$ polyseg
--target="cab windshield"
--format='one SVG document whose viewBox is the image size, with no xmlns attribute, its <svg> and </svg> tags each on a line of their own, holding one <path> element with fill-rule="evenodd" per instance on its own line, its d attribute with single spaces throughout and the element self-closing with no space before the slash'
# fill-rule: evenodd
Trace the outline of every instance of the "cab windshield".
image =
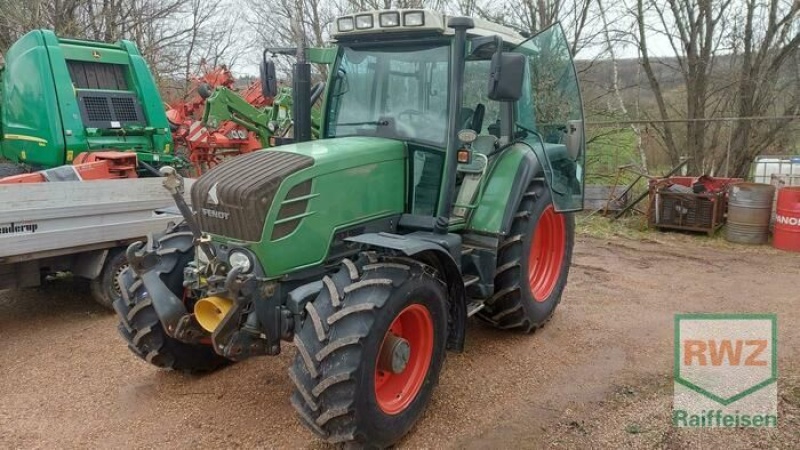
<svg viewBox="0 0 800 450">
<path fill-rule="evenodd" d="M 364 136 L 376 136 L 412 141 L 444 148 L 447 136 L 447 119 L 450 45 L 444 43 L 440 45 L 409 46 L 405 45 L 376 48 L 343 48 L 328 107 L 328 125 L 325 137 Z"/>
</svg>

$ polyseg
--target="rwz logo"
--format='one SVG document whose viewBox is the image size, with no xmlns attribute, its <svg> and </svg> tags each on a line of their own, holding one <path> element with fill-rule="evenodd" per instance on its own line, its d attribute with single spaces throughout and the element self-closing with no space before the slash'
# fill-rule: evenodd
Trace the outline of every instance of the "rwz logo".
<svg viewBox="0 0 800 450">
<path fill-rule="evenodd" d="M 709 427 L 724 427 L 777 426 L 777 317 L 773 314 L 676 314 L 675 319 L 673 422 L 676 426 Z"/>
<path fill-rule="evenodd" d="M 767 348 L 769 342 L 765 339 L 741 340 L 743 339 L 702 340 L 687 339 L 683 341 L 684 351 L 684 366 L 691 366 L 696 363 L 701 366 L 706 366 L 709 362 L 713 366 L 725 365 L 736 366 L 742 365 L 749 366 L 766 366 L 769 362 L 764 359 L 759 359 Z"/>
</svg>

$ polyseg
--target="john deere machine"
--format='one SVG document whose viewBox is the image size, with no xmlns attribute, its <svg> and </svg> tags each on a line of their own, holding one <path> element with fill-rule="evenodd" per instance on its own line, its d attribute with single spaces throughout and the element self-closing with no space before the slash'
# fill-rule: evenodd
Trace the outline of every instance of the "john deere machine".
<svg viewBox="0 0 800 450">
<path fill-rule="evenodd" d="M 154 81 L 145 61 L 133 43 L 125 40 L 112 44 L 59 38 L 50 30 L 33 30 L 12 45 L 5 54 L 5 65 L 0 71 L 0 156 L 7 161 L 0 166 L 0 177 L 21 173 L 21 163 L 40 170 L 72 163 L 81 153 L 104 151 L 136 152 L 138 161 L 152 167 L 173 161 L 172 141 L 165 112 Z"/>
<path fill-rule="evenodd" d="M 324 440 L 373 446 L 390 446 L 408 432 L 427 406 L 439 377 L 446 351 L 464 349 L 467 317 L 473 316 L 495 328 L 533 332 L 551 319 L 567 281 L 574 240 L 573 212 L 582 208 L 584 155 L 583 116 L 576 75 L 563 31 L 558 24 L 529 39 L 507 28 L 476 19 L 447 16 L 423 9 L 364 12 L 337 18 L 333 35 L 339 52 L 330 71 L 319 140 L 291 144 L 235 158 L 200 177 L 191 188 L 192 211 L 181 198 L 182 181 L 170 167 L 161 170 L 186 222 L 145 243 L 134 243 L 126 252 L 132 268 L 119 275 L 124 297 L 115 303 L 121 333 L 134 353 L 154 366 L 189 371 L 207 371 L 254 356 L 279 354 L 284 342 L 293 342 L 297 353 L 288 375 L 295 387 L 291 400 L 302 422 Z M 300 61 L 295 68 L 295 108 L 306 112 L 295 117 L 295 136 L 309 136 L 308 118 L 308 68 Z"/>
</svg>

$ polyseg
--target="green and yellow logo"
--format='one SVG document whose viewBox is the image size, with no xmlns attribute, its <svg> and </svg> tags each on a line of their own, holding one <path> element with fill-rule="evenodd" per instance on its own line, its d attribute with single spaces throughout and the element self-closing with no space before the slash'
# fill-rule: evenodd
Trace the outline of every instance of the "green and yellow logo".
<svg viewBox="0 0 800 450">
<path fill-rule="evenodd" d="M 723 427 L 777 426 L 777 317 L 773 314 L 679 314 L 675 317 L 674 386 L 673 423 L 677 426 Z"/>
</svg>

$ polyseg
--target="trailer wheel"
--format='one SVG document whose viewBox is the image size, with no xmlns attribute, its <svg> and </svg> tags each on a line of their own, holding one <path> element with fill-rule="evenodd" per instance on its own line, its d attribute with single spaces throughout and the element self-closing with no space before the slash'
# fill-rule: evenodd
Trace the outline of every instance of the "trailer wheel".
<svg viewBox="0 0 800 450">
<path fill-rule="evenodd" d="M 296 386 L 291 401 L 303 423 L 329 443 L 350 443 L 384 448 L 394 444 L 408 432 L 424 411 L 437 384 L 445 353 L 447 328 L 446 287 L 432 268 L 412 260 L 383 260 L 362 266 L 345 259 L 342 268 L 332 276 L 323 278 L 323 288 L 317 298 L 306 305 L 306 317 L 294 340 L 298 352 L 288 374 Z"/>
<path fill-rule="evenodd" d="M 124 249 L 111 249 L 107 256 L 101 272 L 99 276 L 90 282 L 91 293 L 96 302 L 109 309 L 113 309 L 114 302 L 122 296 L 120 286 L 118 280 L 119 275 L 128 267 Z"/>
<path fill-rule="evenodd" d="M 26 172 L 25 168 L 21 164 L 6 162 L 0 162 L 0 178 L 2 178 L 22 174 Z"/>
<path fill-rule="evenodd" d="M 217 354 L 211 346 L 185 343 L 172 338 L 166 334 L 153 306 L 152 301 L 143 284 L 130 267 L 126 267 L 118 277 L 120 287 L 126 291 L 112 304 L 120 319 L 118 330 L 132 352 L 138 357 L 160 368 L 177 370 L 192 373 L 210 372 L 230 363 L 231 361 Z M 181 297 L 183 293 L 183 269 L 192 258 L 192 250 L 181 252 L 181 256 L 171 271 L 160 275 L 163 281 L 175 295 Z M 161 251 L 168 252 L 172 250 L 169 245 L 169 236 L 161 239 Z"/>
<path fill-rule="evenodd" d="M 487 302 L 486 307 L 477 314 L 480 319 L 500 329 L 515 329 L 530 333 L 543 326 L 552 316 L 560 300 L 567 281 L 574 243 L 574 216 L 570 214 L 560 214 L 555 212 L 550 191 L 542 182 L 534 181 L 529 186 L 517 209 L 509 235 L 500 245 L 494 283 L 496 292 Z"/>
</svg>

